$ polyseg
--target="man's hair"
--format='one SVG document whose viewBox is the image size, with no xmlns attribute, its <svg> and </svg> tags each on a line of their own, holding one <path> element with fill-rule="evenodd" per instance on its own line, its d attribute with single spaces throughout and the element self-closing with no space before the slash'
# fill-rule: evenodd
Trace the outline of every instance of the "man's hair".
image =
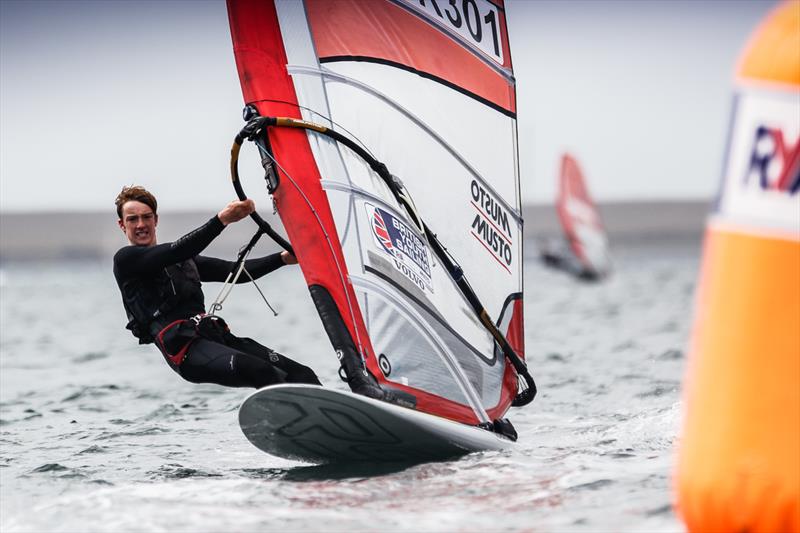
<svg viewBox="0 0 800 533">
<path fill-rule="evenodd" d="M 150 207 L 155 215 L 157 212 L 157 201 L 154 195 L 152 194 L 143 187 L 133 185 L 135 186 L 124 186 L 115 201 L 116 209 L 119 218 L 122 219 L 122 208 L 125 203 L 129 201 L 138 201 Z"/>
</svg>

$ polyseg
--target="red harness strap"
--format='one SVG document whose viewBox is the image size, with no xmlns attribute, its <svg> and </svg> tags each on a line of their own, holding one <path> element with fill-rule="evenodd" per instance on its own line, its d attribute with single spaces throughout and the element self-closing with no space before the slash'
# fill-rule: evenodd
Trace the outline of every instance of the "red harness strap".
<svg viewBox="0 0 800 533">
<path fill-rule="evenodd" d="M 171 329 L 180 325 L 182 323 L 187 321 L 183 319 L 179 319 L 167 325 L 157 334 L 156 339 L 163 352 L 172 363 L 179 366 L 185 358 L 190 346 L 195 339 L 193 338 L 189 339 L 179 350 L 176 354 L 170 354 L 163 343 L 163 336 Z"/>
</svg>

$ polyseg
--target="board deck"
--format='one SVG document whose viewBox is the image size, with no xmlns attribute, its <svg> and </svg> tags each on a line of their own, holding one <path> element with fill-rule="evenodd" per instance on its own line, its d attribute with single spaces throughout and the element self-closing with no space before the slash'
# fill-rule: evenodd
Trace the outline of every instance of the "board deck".
<svg viewBox="0 0 800 533">
<path fill-rule="evenodd" d="M 477 451 L 508 449 L 514 442 L 493 432 L 354 394 L 314 385 L 282 384 L 263 388 L 251 394 L 243 403 L 239 411 L 240 427 L 250 442 L 263 451 L 279 457 L 317 464 L 362 461 L 382 462 L 423 461 L 449 458 Z"/>
</svg>

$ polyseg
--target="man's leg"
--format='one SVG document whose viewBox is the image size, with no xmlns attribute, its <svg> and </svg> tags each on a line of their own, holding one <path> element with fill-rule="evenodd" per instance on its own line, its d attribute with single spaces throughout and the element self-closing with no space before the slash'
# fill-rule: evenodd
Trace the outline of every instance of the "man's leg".
<svg viewBox="0 0 800 533">
<path fill-rule="evenodd" d="M 321 383 L 312 369 L 274 351 L 250 338 L 243 338 L 232 336 L 234 338 L 228 342 L 233 347 L 240 351 L 258 358 L 286 373 L 285 383 L 303 383 L 321 385 Z"/>
<path fill-rule="evenodd" d="M 192 344 L 186 357 L 179 367 L 179 373 L 186 380 L 195 383 L 212 383 L 232 387 L 248 387 L 259 388 L 269 385 L 287 382 L 288 373 L 261 357 L 245 352 L 236 348 L 202 338 L 198 338 Z"/>
</svg>

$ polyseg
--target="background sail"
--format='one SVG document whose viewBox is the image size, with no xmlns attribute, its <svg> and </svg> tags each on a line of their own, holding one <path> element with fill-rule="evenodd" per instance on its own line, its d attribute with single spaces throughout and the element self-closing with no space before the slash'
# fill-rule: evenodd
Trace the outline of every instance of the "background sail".
<svg viewBox="0 0 800 533">
<path fill-rule="evenodd" d="M 559 192 L 556 202 L 557 212 L 571 249 L 585 271 L 600 276 L 608 274 L 611 268 L 608 240 L 598 210 L 587 189 L 584 178 L 576 160 L 570 154 L 564 154 L 562 158 L 559 185 Z"/>
<path fill-rule="evenodd" d="M 404 183 L 421 216 L 463 268 L 479 297 L 518 353 L 523 356 L 522 279 L 522 233 L 516 146 L 515 95 L 503 4 L 481 0 L 442 2 L 368 0 L 254 2 L 229 0 L 228 6 L 235 54 L 246 103 L 254 103 L 262 115 L 296 117 L 323 124 L 357 141 Z M 274 154 L 283 169 L 274 199 L 318 307 L 321 294 L 330 294 L 349 338 L 379 381 L 415 394 L 419 409 L 467 423 L 483 422 L 503 415 L 517 391 L 516 377 L 417 229 L 377 175 L 353 152 L 316 132 L 274 128 L 268 133 Z M 331 320 L 321 311 L 329 336 Z"/>
</svg>

